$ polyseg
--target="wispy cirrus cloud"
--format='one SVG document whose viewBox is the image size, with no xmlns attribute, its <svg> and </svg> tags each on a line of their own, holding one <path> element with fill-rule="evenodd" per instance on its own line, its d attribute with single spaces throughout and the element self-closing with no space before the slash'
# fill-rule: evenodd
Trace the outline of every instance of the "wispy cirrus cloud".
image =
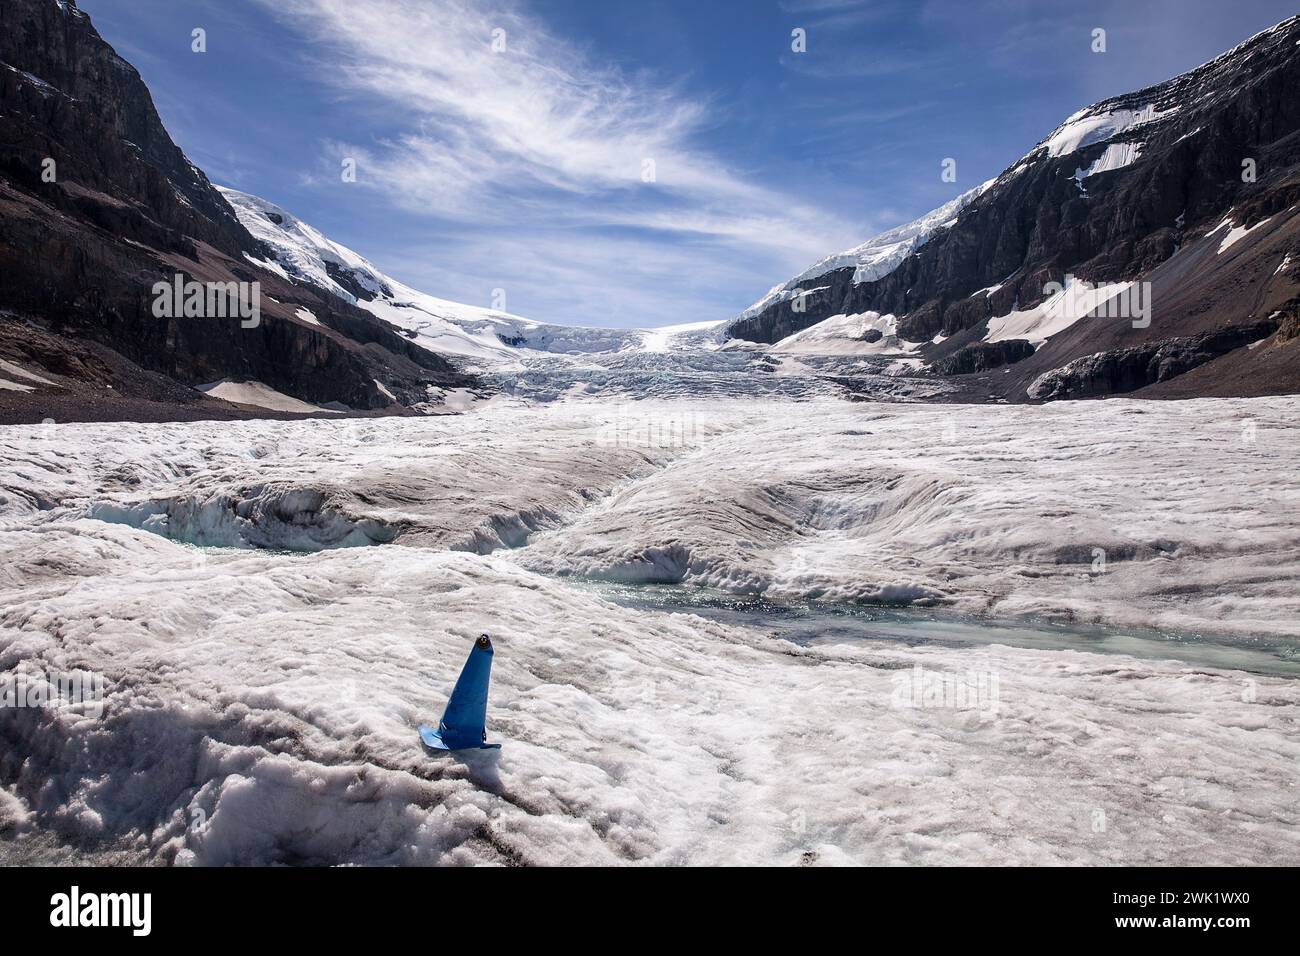
<svg viewBox="0 0 1300 956">
<path fill-rule="evenodd" d="M 309 40 L 317 77 L 350 96 L 373 99 L 389 132 L 360 141 L 327 144 L 336 182 L 339 156 L 355 157 L 360 181 L 406 212 L 475 227 L 481 249 L 485 229 L 508 229 L 512 247 L 532 232 L 545 243 L 565 242 L 571 261 L 605 262 L 592 246 L 606 241 L 610 229 L 620 230 L 620 249 L 663 268 L 662 274 L 628 273 L 626 281 L 663 286 L 678 270 L 710 267 L 709 259 L 745 258 L 756 273 L 756 290 L 838 247 L 860 241 L 861 229 L 790 194 L 762 186 L 696 142 L 712 121 L 712 105 L 657 77 L 627 73 L 549 31 L 546 25 L 511 2 L 471 3 L 464 0 L 258 0 Z M 603 299 L 618 295 L 621 275 L 604 275 Z M 652 303 L 649 289 L 627 289 L 629 300 Z M 646 321 L 682 319 L 677 308 Z M 554 277 L 538 274 L 522 280 L 543 283 Z M 547 259 L 529 258 L 540 269 Z"/>
<path fill-rule="evenodd" d="M 801 21 L 823 27 L 838 27 L 888 19 L 906 11 L 908 5 L 897 0 L 780 0 L 778 6 L 785 13 L 799 16 Z"/>
</svg>

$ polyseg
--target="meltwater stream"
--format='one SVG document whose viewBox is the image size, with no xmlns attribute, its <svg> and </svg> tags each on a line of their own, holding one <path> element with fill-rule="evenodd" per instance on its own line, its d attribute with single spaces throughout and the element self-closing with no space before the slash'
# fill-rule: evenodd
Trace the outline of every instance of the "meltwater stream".
<svg viewBox="0 0 1300 956">
<path fill-rule="evenodd" d="M 1213 635 L 1174 634 L 1140 629 L 1058 624 L 1040 621 L 1011 622 L 972 618 L 923 609 L 903 609 L 815 602 L 786 602 L 676 585 L 651 585 L 569 580 L 570 584 L 623 606 L 659 612 L 691 613 L 724 623 L 757 629 L 799 644 L 861 640 L 892 640 L 912 644 L 944 644 L 952 646 L 996 644 L 1043 650 L 1071 650 L 1178 661 L 1193 665 L 1288 677 L 1300 677 L 1300 646 L 1282 639 Z"/>
</svg>

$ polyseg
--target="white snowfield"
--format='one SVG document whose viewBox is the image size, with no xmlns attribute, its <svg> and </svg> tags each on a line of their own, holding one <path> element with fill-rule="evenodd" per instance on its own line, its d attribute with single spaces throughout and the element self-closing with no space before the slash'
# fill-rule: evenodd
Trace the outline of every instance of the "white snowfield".
<svg viewBox="0 0 1300 956">
<path fill-rule="evenodd" d="M 1041 406 L 797 406 L 719 435 L 519 553 L 521 562 L 541 571 L 635 581 L 680 582 L 789 598 L 941 604 L 971 613 L 1031 614 L 1075 621 L 1300 637 L 1300 480 L 1294 476 L 1300 441 L 1293 423 L 1300 399 L 1156 403 L 1126 400 Z"/>
<path fill-rule="evenodd" d="M 1075 177 L 1080 189 L 1084 189 L 1082 180 L 1098 174 L 1117 170 L 1133 164 L 1139 159 L 1144 145 L 1140 142 L 1128 142 L 1124 143 L 1113 143 L 1107 146 L 1103 153 L 1086 168 L 1076 168 Z"/>
<path fill-rule="evenodd" d="M 862 313 L 833 316 L 777 342 L 769 349 L 774 353 L 857 356 L 864 355 L 904 355 L 920 347 L 920 343 L 907 342 L 897 335 L 897 316 L 869 311 Z"/>
<path fill-rule="evenodd" d="M 615 605 L 546 572 L 695 582 L 780 596 L 934 603 L 963 611 L 1300 638 L 1299 398 L 1164 403 L 1117 400 L 1023 408 L 791 402 L 562 402 L 536 409 L 501 403 L 441 418 L 0 428 L 0 673 L 99 672 L 108 685 L 102 718 L 75 708 L 0 708 L 0 857 L 227 863 L 1033 863 L 1300 864 L 1294 769 L 1300 756 L 1300 685 L 1293 679 L 1110 654 L 862 640 L 796 645 L 756 627 Z M 488 734 L 503 750 L 433 757 L 419 749 L 415 725 L 436 718 L 474 637 L 486 630 L 496 645 Z M 923 676 L 997 691 L 973 709 L 910 693 Z"/>
<path fill-rule="evenodd" d="M 316 413 L 328 410 L 292 397 L 271 388 L 260 382 L 236 382 L 228 380 L 223 380 L 198 386 L 198 390 L 211 396 L 235 403 L 250 405 L 275 411 L 298 412 L 311 412 Z"/>
<path fill-rule="evenodd" d="M 1132 130 L 1166 119 L 1178 111 L 1177 106 L 1161 110 L 1153 103 L 1136 110 L 1126 109 L 1105 109 L 1098 105 L 1085 108 L 1075 113 L 1032 151 L 1031 157 L 1041 149 L 1050 157 L 1058 157 L 1070 154 L 1091 145 L 1109 141 Z M 1111 156 L 1112 162 L 1118 158 L 1109 147 L 1104 155 Z M 1119 165 L 1125 165 L 1137 159 L 1134 155 Z M 1119 168 L 1113 165 L 1106 168 Z"/>
<path fill-rule="evenodd" d="M 1037 346 L 1081 320 L 1094 315 L 1112 299 L 1128 292 L 1134 285 L 1133 281 L 1095 285 L 1068 275 L 1058 292 L 1048 296 L 1036 306 L 1025 310 L 1015 309 L 1005 315 L 989 318 L 984 340 L 991 342 L 1024 339 Z"/>
</svg>

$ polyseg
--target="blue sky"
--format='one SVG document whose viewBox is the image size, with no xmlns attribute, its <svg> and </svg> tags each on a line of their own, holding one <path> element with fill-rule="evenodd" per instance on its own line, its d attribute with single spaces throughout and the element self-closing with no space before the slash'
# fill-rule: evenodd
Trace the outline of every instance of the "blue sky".
<svg viewBox="0 0 1300 956">
<path fill-rule="evenodd" d="M 78 0 L 107 39 L 140 70 L 174 139 L 213 180 L 277 202 L 401 280 L 431 294 L 485 306 L 503 288 L 510 312 L 567 325 L 646 326 L 727 318 L 812 262 L 917 216 L 1003 170 L 1079 107 L 1188 70 L 1295 12 L 1294 3 L 1269 0 L 1104 0 L 514 0 Z M 208 52 L 191 52 L 191 30 L 206 29 Z M 941 162 L 957 159 L 957 183 L 941 181 Z M 1106 29 L 1106 53 L 1091 52 L 1092 30 Z M 343 183 L 342 159 L 357 161 L 357 182 Z M 806 53 L 791 51 L 793 29 L 806 30 Z M 491 48 L 495 29 L 504 30 L 505 51 Z"/>
</svg>

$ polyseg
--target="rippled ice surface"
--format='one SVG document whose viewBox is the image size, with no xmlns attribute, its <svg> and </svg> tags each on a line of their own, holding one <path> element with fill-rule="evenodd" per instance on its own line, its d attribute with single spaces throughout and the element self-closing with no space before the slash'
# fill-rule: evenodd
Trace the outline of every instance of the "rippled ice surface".
<svg viewBox="0 0 1300 956">
<path fill-rule="evenodd" d="M 814 401 L 570 401 L 492 405 L 439 418 L 0 428 L 0 672 L 34 678 L 75 669 L 104 675 L 103 714 L 78 706 L 0 709 L 0 861 L 105 860 L 183 864 L 1225 864 L 1300 864 L 1295 768 L 1300 760 L 1300 687 L 1284 649 L 1300 637 L 1297 399 L 1067 403 L 1043 409 L 865 403 Z M 431 756 L 419 748 L 416 725 L 437 718 L 473 639 L 487 631 L 497 646 L 487 727 L 500 752 Z M 974 710 L 946 688 L 997 688 Z M 1098 628 L 994 624 L 1009 619 L 1093 622 Z M 1159 639 L 1146 627 L 1203 638 Z"/>
<path fill-rule="evenodd" d="M 911 368 L 894 358 L 874 356 L 783 356 L 739 348 L 734 350 L 606 353 L 590 356 L 531 356 L 517 367 L 482 369 L 484 377 L 508 396 L 546 402 L 573 395 L 619 399 L 688 399 L 694 401 L 743 398 L 764 400 L 812 398 L 902 400 L 933 398 L 953 389 L 941 379 L 910 376 Z"/>
</svg>

